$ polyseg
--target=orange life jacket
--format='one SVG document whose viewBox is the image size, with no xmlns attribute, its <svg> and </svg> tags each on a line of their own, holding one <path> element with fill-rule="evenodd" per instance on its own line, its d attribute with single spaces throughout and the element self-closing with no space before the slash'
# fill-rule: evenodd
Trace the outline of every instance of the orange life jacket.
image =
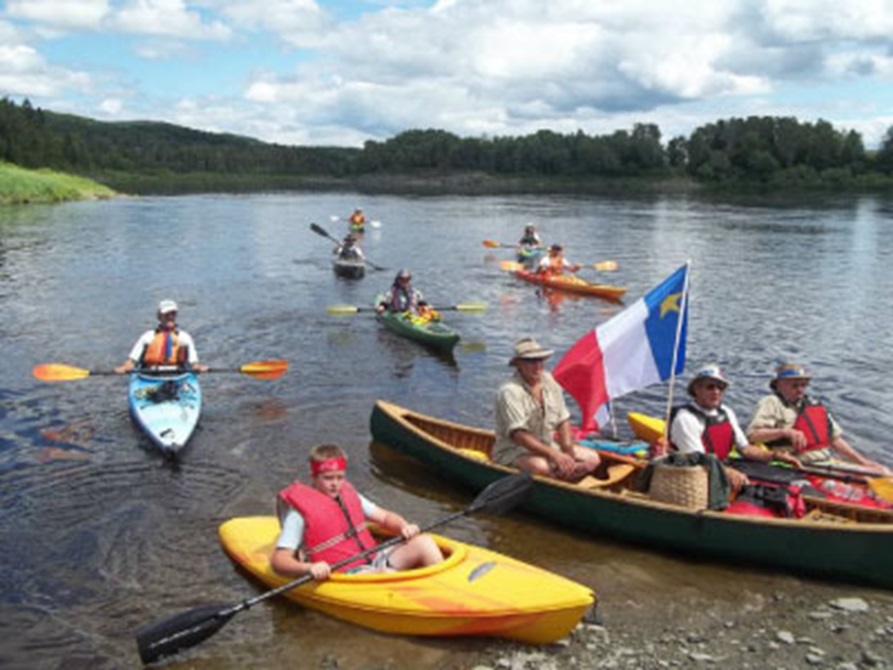
<svg viewBox="0 0 893 670">
<path fill-rule="evenodd" d="M 365 519 L 360 498 L 353 486 L 347 482 L 343 482 L 337 501 L 316 489 L 299 482 L 296 482 L 279 492 L 279 499 L 291 506 L 301 514 L 305 522 L 303 544 L 309 561 L 325 561 L 331 565 L 375 546 L 375 540 L 364 524 Z M 353 567 L 370 563 L 372 556 L 363 559 L 359 559 L 341 567 L 338 571 L 346 571 Z"/>
<path fill-rule="evenodd" d="M 143 366 L 178 365 L 183 365 L 187 362 L 188 347 L 180 347 L 177 329 L 167 330 L 156 329 L 155 337 L 144 350 L 140 363 Z"/>
</svg>

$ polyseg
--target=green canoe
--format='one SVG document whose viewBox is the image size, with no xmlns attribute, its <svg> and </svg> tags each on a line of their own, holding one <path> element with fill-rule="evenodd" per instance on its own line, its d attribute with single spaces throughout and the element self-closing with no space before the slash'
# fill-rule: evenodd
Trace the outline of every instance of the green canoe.
<svg viewBox="0 0 893 670">
<path fill-rule="evenodd" d="M 403 313 L 385 311 L 377 316 L 378 320 L 388 329 L 397 334 L 444 353 L 451 353 L 460 338 L 458 333 L 439 321 L 429 321 L 423 324 L 415 323 Z"/>
<path fill-rule="evenodd" d="M 801 518 L 775 518 L 734 514 L 706 509 L 692 509 L 655 499 L 638 491 L 636 484 L 642 463 L 631 457 L 599 449 L 603 464 L 596 478 L 582 484 L 571 484 L 536 476 L 532 493 L 522 505 L 528 512 L 576 530 L 694 556 L 699 560 L 708 557 L 727 560 L 743 565 L 775 568 L 799 574 L 866 584 L 893 589 L 893 514 L 888 510 L 871 510 L 844 503 L 804 497 L 808 514 Z M 371 431 L 374 439 L 431 467 L 440 476 L 477 491 L 515 470 L 492 462 L 489 457 L 495 437 L 493 431 L 474 428 L 417 413 L 380 400 L 371 414 Z"/>
</svg>

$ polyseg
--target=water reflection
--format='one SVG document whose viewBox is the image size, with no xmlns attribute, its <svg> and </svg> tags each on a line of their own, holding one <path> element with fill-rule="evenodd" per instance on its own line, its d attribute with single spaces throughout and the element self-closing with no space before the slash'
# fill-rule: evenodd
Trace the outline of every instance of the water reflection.
<svg viewBox="0 0 893 670">
<path fill-rule="evenodd" d="M 827 398 L 855 447 L 892 462 L 888 352 L 893 348 L 889 294 L 893 294 L 891 200 L 868 198 L 826 201 L 713 203 L 680 198 L 629 200 L 574 197 L 405 198 L 368 195 L 363 204 L 383 225 L 365 234 L 362 247 L 376 263 L 394 269 L 408 264 L 432 305 L 487 301 L 485 313 L 450 313 L 445 319 L 463 335 L 450 360 L 384 330 L 368 314 L 336 319 L 325 311 L 332 304 L 369 305 L 393 272 L 371 272 L 361 282 L 339 282 L 330 268 L 331 248 L 307 227 L 355 204 L 356 193 L 152 198 L 0 210 L 0 335 L 5 351 L 0 373 L 0 567 L 8 577 L 0 588 L 0 625 L 4 630 L 4 667 L 56 668 L 65 663 L 100 668 L 136 665 L 132 633 L 139 626 L 208 601 L 235 602 L 258 590 L 225 557 L 217 544 L 217 526 L 230 516 L 271 513 L 275 492 L 304 472 L 307 452 L 314 443 L 336 440 L 350 453 L 351 480 L 370 497 L 423 523 L 457 510 L 473 496 L 369 440 L 369 412 L 380 397 L 425 413 L 485 428 L 493 425 L 493 398 L 516 339 L 529 333 L 560 355 L 585 333 L 623 309 L 595 298 L 566 296 L 519 282 L 498 267 L 512 250 L 481 251 L 481 239 L 515 240 L 530 219 L 549 240 L 561 240 L 572 259 L 617 259 L 620 271 L 603 277 L 628 288 L 628 305 L 685 261 L 693 260 L 689 362 L 719 361 L 733 377 L 727 401 L 745 417 L 766 389 L 776 362 L 793 358 L 813 368 L 815 390 Z M 795 578 L 680 558 L 566 532 L 519 514 L 464 519 L 447 531 L 460 540 L 479 542 L 594 585 L 614 615 L 630 625 L 649 608 L 664 616 L 694 591 L 735 608 L 737 596 L 808 587 Z M 162 296 L 177 299 L 204 361 L 223 368 L 265 358 L 287 358 L 292 369 L 283 379 L 267 383 L 236 374 L 207 377 L 203 421 L 175 471 L 144 443 L 129 420 L 123 379 L 95 378 L 50 387 L 32 379 L 32 365 L 50 360 L 104 369 L 122 360 Z M 330 653 L 346 668 L 359 666 L 374 653 L 398 666 L 435 664 L 489 644 L 485 641 L 426 642 L 372 634 L 280 601 L 260 607 L 171 667 L 292 667 L 296 658 L 322 661 Z M 629 436 L 623 415 L 630 410 L 664 414 L 668 389 L 658 386 L 615 403 L 620 437 Z M 177 240 L 161 253 L 147 254 L 147 242 Z"/>
</svg>

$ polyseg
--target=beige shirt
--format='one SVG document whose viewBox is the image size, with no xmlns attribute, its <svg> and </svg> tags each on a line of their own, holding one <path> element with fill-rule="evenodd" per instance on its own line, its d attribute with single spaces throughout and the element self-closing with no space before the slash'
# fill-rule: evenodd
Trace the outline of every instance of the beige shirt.
<svg viewBox="0 0 893 670">
<path fill-rule="evenodd" d="M 510 466 L 516 458 L 529 452 L 511 439 L 511 432 L 520 429 L 527 430 L 543 443 L 559 449 L 554 439 L 554 432 L 559 425 L 571 417 L 564 399 L 562 390 L 549 372 L 543 371 L 542 385 L 543 389 L 543 407 L 541 407 L 517 370 L 510 380 L 501 385 L 496 395 L 495 413 L 496 429 L 496 440 L 493 452 L 493 460 Z"/>
<path fill-rule="evenodd" d="M 799 406 L 787 406 L 778 395 L 772 394 L 762 397 L 758 403 L 747 429 L 748 434 L 757 429 L 765 429 L 792 428 L 796 421 Z M 829 413 L 832 440 L 842 435 L 842 429 Z"/>
</svg>

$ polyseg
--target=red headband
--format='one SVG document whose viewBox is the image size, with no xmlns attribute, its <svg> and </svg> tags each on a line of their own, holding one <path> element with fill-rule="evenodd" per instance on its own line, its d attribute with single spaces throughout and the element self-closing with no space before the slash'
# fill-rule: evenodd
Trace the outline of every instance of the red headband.
<svg viewBox="0 0 893 670">
<path fill-rule="evenodd" d="M 311 473 L 315 476 L 323 472 L 338 471 L 346 471 L 346 458 L 342 457 L 332 457 L 321 461 L 311 461 Z"/>
</svg>

